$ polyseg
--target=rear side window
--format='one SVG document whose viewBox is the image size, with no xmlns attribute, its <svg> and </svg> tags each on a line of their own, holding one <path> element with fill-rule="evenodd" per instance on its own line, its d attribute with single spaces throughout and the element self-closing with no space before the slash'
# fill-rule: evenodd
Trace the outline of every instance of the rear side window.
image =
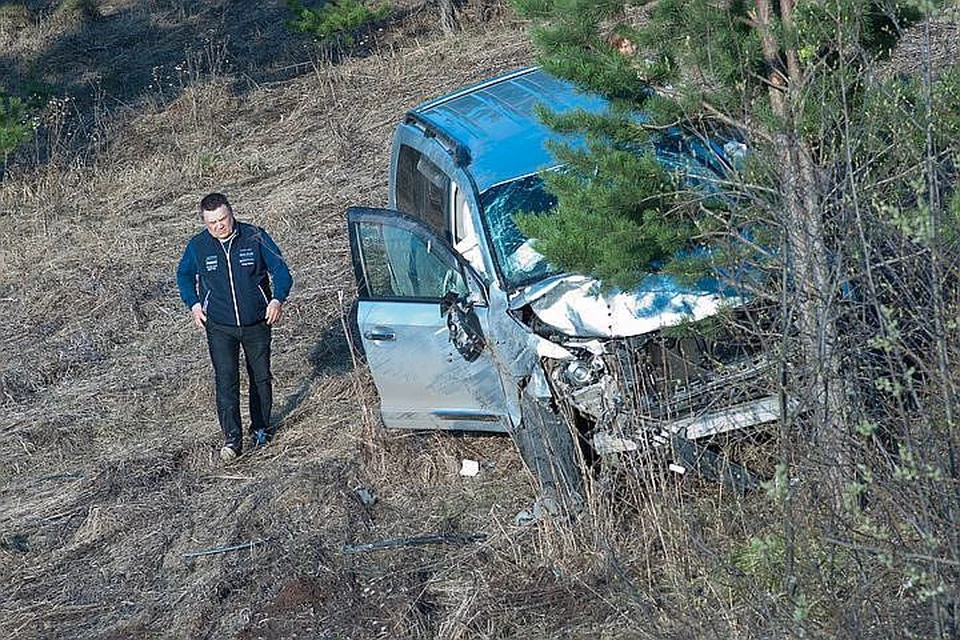
<svg viewBox="0 0 960 640">
<path fill-rule="evenodd" d="M 452 242 L 452 234 L 449 226 L 448 201 L 450 190 L 450 179 L 440 168 L 418 151 L 408 145 L 401 145 L 398 156 L 395 191 L 398 209 L 419 219 L 448 241 Z"/>
</svg>

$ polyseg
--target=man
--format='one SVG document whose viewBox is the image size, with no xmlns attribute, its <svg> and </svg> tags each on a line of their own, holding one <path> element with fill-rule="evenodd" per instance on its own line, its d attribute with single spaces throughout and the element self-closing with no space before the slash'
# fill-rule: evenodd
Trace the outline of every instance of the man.
<svg viewBox="0 0 960 640">
<path fill-rule="evenodd" d="M 272 381 L 270 365 L 271 327 L 280 320 L 283 307 L 292 287 L 292 277 L 277 245 L 262 228 L 236 220 L 228 199 L 221 193 L 210 193 L 200 202 L 201 218 L 206 228 L 190 239 L 177 268 L 177 280 L 180 296 L 189 309 L 196 327 L 205 331 L 215 377 L 217 414 L 225 441 L 219 455 L 225 463 L 236 459 L 243 450 L 239 390 L 239 352 L 242 345 L 250 384 L 249 403 L 251 440 L 254 447 L 265 445 L 271 439 Z"/>
</svg>

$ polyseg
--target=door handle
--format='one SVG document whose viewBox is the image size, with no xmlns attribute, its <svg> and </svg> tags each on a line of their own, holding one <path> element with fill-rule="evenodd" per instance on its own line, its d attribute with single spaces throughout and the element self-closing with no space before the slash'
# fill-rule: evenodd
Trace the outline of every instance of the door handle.
<svg viewBox="0 0 960 640">
<path fill-rule="evenodd" d="M 392 341 L 396 338 L 395 333 L 392 329 L 385 327 L 377 327 L 367 331 L 363 334 L 366 339 L 373 341 Z"/>
</svg>

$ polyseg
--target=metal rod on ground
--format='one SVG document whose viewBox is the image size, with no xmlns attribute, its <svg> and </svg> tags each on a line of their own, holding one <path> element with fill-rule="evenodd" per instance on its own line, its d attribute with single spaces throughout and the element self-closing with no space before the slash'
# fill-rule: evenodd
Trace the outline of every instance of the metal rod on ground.
<svg viewBox="0 0 960 640">
<path fill-rule="evenodd" d="M 357 553 L 419 545 L 452 543 L 461 544 L 480 541 L 487 539 L 487 534 L 432 534 L 428 535 L 388 539 L 380 541 L 355 545 L 344 544 L 342 548 L 342 553 Z"/>
<path fill-rule="evenodd" d="M 224 553 L 252 548 L 268 541 L 268 539 L 260 539 L 246 543 L 232 546 L 215 548 L 201 551 L 189 552 L 182 554 L 184 558 L 189 558 Z"/>
</svg>

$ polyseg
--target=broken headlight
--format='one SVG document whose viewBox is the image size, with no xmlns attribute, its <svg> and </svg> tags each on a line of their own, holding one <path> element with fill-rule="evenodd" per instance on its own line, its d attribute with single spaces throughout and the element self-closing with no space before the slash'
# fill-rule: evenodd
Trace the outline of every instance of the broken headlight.
<svg viewBox="0 0 960 640">
<path fill-rule="evenodd" d="M 584 352 L 579 356 L 569 360 L 549 360 L 545 363 L 559 400 L 565 401 L 584 414 L 598 421 L 609 412 L 616 403 L 614 396 L 615 386 L 602 357 L 588 352 Z"/>
</svg>

